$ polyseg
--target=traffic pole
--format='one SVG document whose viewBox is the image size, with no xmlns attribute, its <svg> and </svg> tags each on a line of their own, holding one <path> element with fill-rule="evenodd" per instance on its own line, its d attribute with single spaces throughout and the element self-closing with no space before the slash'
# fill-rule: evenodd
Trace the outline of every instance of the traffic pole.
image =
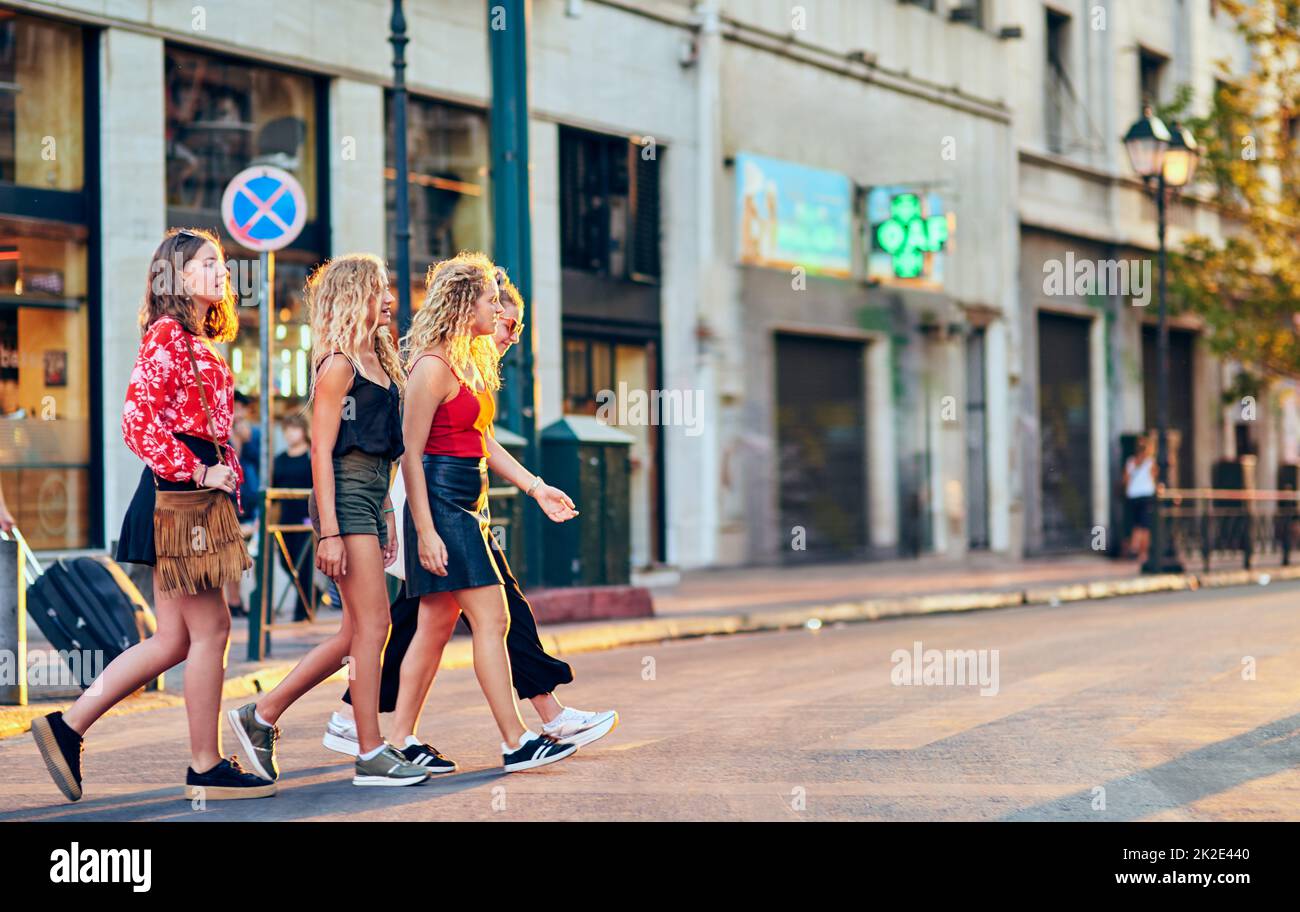
<svg viewBox="0 0 1300 912">
<path fill-rule="evenodd" d="M 506 271 L 528 307 L 534 306 L 531 285 L 531 221 L 529 187 L 527 25 L 531 9 L 530 0 L 502 0 L 487 5 L 492 84 L 490 123 L 495 259 Z M 533 329 L 529 328 L 506 357 L 503 394 L 507 404 L 506 427 L 525 438 L 524 465 L 540 475 L 540 452 L 536 424 L 537 393 L 534 381 Z M 524 582 L 527 587 L 540 584 L 543 556 L 541 511 L 525 505 L 523 512 L 524 536 Z M 533 327 L 536 320 L 524 320 Z"/>
<path fill-rule="evenodd" d="M 397 325 L 399 338 L 409 327 L 411 316 L 410 222 L 409 205 L 409 173 L 407 127 L 407 93 L 405 81 L 405 48 L 409 40 L 406 34 L 406 21 L 403 13 L 402 0 L 393 0 L 389 41 L 393 47 L 393 104 L 395 192 L 395 253 L 398 284 L 398 316 Z"/>
<path fill-rule="evenodd" d="M 270 379 L 274 285 L 275 252 L 263 251 L 260 256 L 259 301 L 259 372 L 261 445 L 258 453 L 259 489 L 257 495 L 260 507 L 257 528 L 258 553 L 255 562 L 255 585 L 250 601 L 247 657 L 251 662 L 264 659 L 269 643 L 267 608 L 270 587 L 268 581 L 270 564 L 268 526 L 271 436 L 270 429 L 272 391 Z"/>
</svg>

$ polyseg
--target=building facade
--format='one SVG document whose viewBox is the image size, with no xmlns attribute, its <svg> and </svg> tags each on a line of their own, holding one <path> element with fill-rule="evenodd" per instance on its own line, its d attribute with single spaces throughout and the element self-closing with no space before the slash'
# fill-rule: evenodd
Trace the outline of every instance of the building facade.
<svg viewBox="0 0 1300 912">
<path fill-rule="evenodd" d="M 1156 203 L 1132 172 L 1121 138 L 1145 108 L 1170 104 L 1182 87 L 1191 89 L 1190 114 L 1205 112 L 1221 78 L 1216 61 L 1227 60 L 1234 72 L 1245 73 L 1251 65 L 1248 50 L 1230 19 L 1209 0 L 1153 0 L 1143 3 L 1018 0 L 996 4 L 1001 25 L 1019 27 L 1023 37 L 1009 44 L 1016 113 L 1016 205 L 1019 228 L 1019 305 L 1009 344 L 1012 399 L 1013 554 L 1115 550 L 1123 520 L 1122 468 L 1133 437 L 1156 428 L 1157 347 Z M 1296 387 L 1286 382 L 1275 384 L 1252 410 L 1230 395 L 1241 368 L 1210 353 L 1197 318 L 1173 317 L 1170 334 L 1171 485 L 1184 488 L 1212 486 L 1215 464 L 1253 456 L 1258 488 L 1277 488 L 1280 468 L 1296 461 Z M 1232 227 L 1222 223 L 1207 189 L 1194 187 L 1174 198 L 1167 217 L 1170 249 L 1192 233 L 1220 240 Z M 1109 281 L 1079 281 L 1089 268 Z"/>
<path fill-rule="evenodd" d="M 1213 58 L 1242 51 L 1209 0 L 1078 0 L 811 0 L 795 5 L 750 0 L 533 0 L 528 24 L 533 288 L 525 323 L 534 340 L 538 428 L 571 414 L 595 414 L 632 434 L 632 562 L 635 570 L 990 551 L 1011 555 L 1090 549 L 1092 529 L 1114 525 L 1122 437 L 1151 425 L 1152 313 L 1120 294 L 1082 296 L 1044 286 L 1045 268 L 1074 260 L 1151 260 L 1155 213 L 1130 173 L 1119 139 L 1144 94 L 1166 100 L 1184 82 L 1202 99 L 1214 90 Z M 139 337 L 136 316 L 149 255 L 168 226 L 218 226 L 221 192 L 231 175 L 256 162 L 294 172 L 307 192 L 308 226 L 277 258 L 272 388 L 276 416 L 303 404 L 311 352 L 301 285 L 316 262 L 349 250 L 391 255 L 396 237 L 387 0 L 224 0 L 206 5 L 170 0 L 0 1 L 0 453 L 0 483 L 24 531 L 41 550 L 101 549 L 112 542 L 141 469 L 122 443 L 117 420 Z M 508 27 L 485 2 L 407 0 L 412 300 L 421 301 L 426 266 L 461 249 L 493 250 L 488 28 Z M 1293 390 L 1276 392 L 1247 431 L 1220 400 L 1235 372 L 1206 353 L 1197 325 L 1184 321 L 1173 334 L 1180 482 L 1208 484 L 1212 462 L 1254 447 L 1265 488 L 1280 463 L 1297 461 Z M 258 396 L 257 308 L 247 305 L 227 354 L 242 392 Z M 1212 208 L 1190 200 L 1175 207 L 1171 237 L 1219 231 Z M 241 268 L 243 302 L 255 304 L 255 287 Z M 256 257 L 230 242 L 227 254 L 246 265 Z"/>
<path fill-rule="evenodd" d="M 743 563 L 939 553 L 958 556 L 970 549 L 1007 548 L 1008 491 L 991 458 L 1008 448 L 1003 347 L 1015 304 L 1012 110 L 1002 42 L 978 21 L 956 23 L 917 4 L 812 2 L 793 7 L 738 0 L 720 5 L 721 167 L 713 197 L 723 274 L 706 333 L 716 350 L 720 499 L 718 563 Z"/>
<path fill-rule="evenodd" d="M 276 416 L 302 405 L 311 355 L 301 286 L 313 265 L 333 254 L 357 250 L 389 254 L 394 240 L 389 4 L 380 0 L 278 0 L 274 3 L 0 3 L 0 61 L 8 65 L 8 163 L 0 177 L 0 206 L 12 273 L 3 326 L 5 351 L 15 362 L 2 385 L 7 432 L 0 442 L 0 479 L 21 526 L 39 550 L 103 548 L 114 539 L 140 468 L 121 440 L 117 418 L 139 338 L 136 317 L 149 256 L 168 226 L 219 227 L 221 193 L 232 175 L 254 163 L 272 163 L 295 174 L 306 190 L 309 218 L 301 237 L 277 256 L 272 378 Z M 694 311 L 694 215 L 666 204 L 695 196 L 694 111 L 678 102 L 692 93 L 693 75 L 678 63 L 686 24 L 615 4 L 534 3 L 530 26 L 533 294 L 528 317 L 537 350 L 539 428 L 572 411 L 595 410 L 592 393 L 619 377 L 641 388 L 684 373 L 678 362 L 693 355 L 671 332 L 675 306 Z M 463 249 L 492 250 L 487 4 L 421 1 L 407 4 L 412 285 L 418 307 L 427 265 Z M 703 495 L 693 473 L 676 473 L 682 495 L 667 495 L 675 459 L 691 458 L 651 428 L 639 430 L 634 448 L 634 562 L 664 563 L 672 545 L 696 553 L 709 550 L 689 540 L 695 522 L 669 511 Z M 255 271 L 242 268 L 241 336 L 226 349 L 240 391 L 259 395 Z M 256 258 L 226 237 L 228 257 L 246 267 Z"/>
</svg>

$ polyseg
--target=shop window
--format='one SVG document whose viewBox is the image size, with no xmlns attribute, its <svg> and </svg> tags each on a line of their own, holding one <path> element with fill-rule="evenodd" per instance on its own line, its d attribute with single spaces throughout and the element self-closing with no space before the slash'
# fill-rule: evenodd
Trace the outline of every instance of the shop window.
<svg viewBox="0 0 1300 912">
<path fill-rule="evenodd" d="M 90 545 L 91 400 L 86 228 L 0 217 L 0 481 L 7 505 L 33 549 L 85 548 Z"/>
<path fill-rule="evenodd" d="M 215 224 L 218 219 L 222 195 L 232 176 L 255 164 L 273 165 L 293 174 L 303 186 L 307 200 L 309 222 L 317 216 L 317 138 L 316 81 L 309 76 L 170 46 L 166 49 L 165 76 L 166 187 L 170 221 L 174 224 Z"/>
<path fill-rule="evenodd" d="M 245 168 L 261 164 L 277 167 L 294 175 L 302 185 L 307 201 L 307 225 L 297 242 L 276 253 L 272 283 L 274 291 L 269 374 L 273 393 L 272 434 L 278 418 L 302 407 L 307 400 L 311 359 L 310 329 L 303 289 L 310 270 L 326 256 L 317 220 L 327 218 L 325 200 L 318 198 L 323 163 L 318 161 L 318 130 L 325 117 L 319 80 L 312 76 L 171 46 L 166 49 L 166 150 L 168 223 L 173 227 L 198 226 L 219 228 L 221 198 L 230 179 Z M 220 228 L 235 291 L 240 300 L 238 336 L 223 349 L 234 375 L 236 389 L 257 401 L 260 394 L 259 256 L 231 241 Z M 256 417 L 259 408 L 255 400 L 251 413 Z"/>
<path fill-rule="evenodd" d="M 277 257 L 274 276 L 274 305 L 275 317 L 271 334 L 272 359 L 270 381 L 277 397 L 288 402 L 277 406 L 277 415 L 306 402 L 310 377 L 311 335 L 304 288 L 315 259 L 312 255 L 281 252 Z M 260 347 L 258 302 L 255 293 L 243 300 L 239 311 L 240 331 L 236 339 L 229 344 L 226 356 L 235 377 L 236 389 L 254 398 L 257 394 L 260 382 Z"/>
<path fill-rule="evenodd" d="M 0 181 L 27 187 L 72 191 L 82 190 L 84 183 L 83 33 L 79 28 L 0 10 Z"/>
<path fill-rule="evenodd" d="M 408 96 L 408 193 L 410 216 L 413 306 L 418 309 L 424 298 L 424 275 L 429 265 L 465 250 L 491 251 L 490 152 L 487 116 L 482 111 Z M 388 239 L 391 259 L 396 245 L 396 183 L 392 97 L 386 98 L 387 163 L 385 168 Z"/>
</svg>

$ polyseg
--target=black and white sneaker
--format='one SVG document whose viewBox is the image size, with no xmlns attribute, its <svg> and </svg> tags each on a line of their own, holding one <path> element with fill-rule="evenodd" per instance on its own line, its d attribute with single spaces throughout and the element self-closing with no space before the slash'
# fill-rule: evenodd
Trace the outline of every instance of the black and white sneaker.
<svg viewBox="0 0 1300 912">
<path fill-rule="evenodd" d="M 81 758 L 84 747 L 84 739 L 64 722 L 61 711 L 56 711 L 31 721 L 31 732 L 52 778 L 66 798 L 74 802 L 82 797 Z"/>
<path fill-rule="evenodd" d="M 407 738 L 406 746 L 400 750 L 406 760 L 427 769 L 430 775 L 455 772 L 458 768 L 457 764 L 443 755 L 436 749 L 426 743 L 419 742 L 413 735 Z"/>
<path fill-rule="evenodd" d="M 550 736 L 529 731 L 525 731 L 517 748 L 512 748 L 504 742 L 502 743 L 504 771 L 508 773 L 530 769 L 556 762 L 575 753 L 577 749 L 576 745 L 558 741 Z"/>
</svg>

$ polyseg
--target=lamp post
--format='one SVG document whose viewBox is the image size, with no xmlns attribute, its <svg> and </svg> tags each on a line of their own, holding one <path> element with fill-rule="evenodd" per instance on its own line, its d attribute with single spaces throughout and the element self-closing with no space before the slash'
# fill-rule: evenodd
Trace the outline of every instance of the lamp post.
<svg viewBox="0 0 1300 912">
<path fill-rule="evenodd" d="M 405 81 L 405 47 L 409 40 L 406 34 L 406 21 L 403 13 L 402 0 L 393 0 L 389 41 L 393 47 L 393 103 L 392 112 L 394 135 L 396 266 L 398 285 L 398 335 L 404 333 L 409 324 L 411 313 L 411 283 L 409 249 L 410 244 L 409 171 L 407 133 L 407 93 Z"/>
<path fill-rule="evenodd" d="M 1168 198 L 1190 182 L 1200 161 L 1195 139 L 1189 130 L 1174 122 L 1169 129 L 1147 106 L 1142 117 L 1132 125 L 1123 140 L 1132 166 L 1155 198 L 1157 210 L 1159 279 L 1157 366 L 1157 483 L 1165 481 L 1168 473 L 1169 352 L 1167 315 L 1167 282 L 1166 211 Z M 1182 568 L 1175 555 L 1167 559 L 1161 502 L 1157 492 L 1153 505 L 1150 551 L 1141 571 L 1147 573 L 1180 572 Z"/>
</svg>

